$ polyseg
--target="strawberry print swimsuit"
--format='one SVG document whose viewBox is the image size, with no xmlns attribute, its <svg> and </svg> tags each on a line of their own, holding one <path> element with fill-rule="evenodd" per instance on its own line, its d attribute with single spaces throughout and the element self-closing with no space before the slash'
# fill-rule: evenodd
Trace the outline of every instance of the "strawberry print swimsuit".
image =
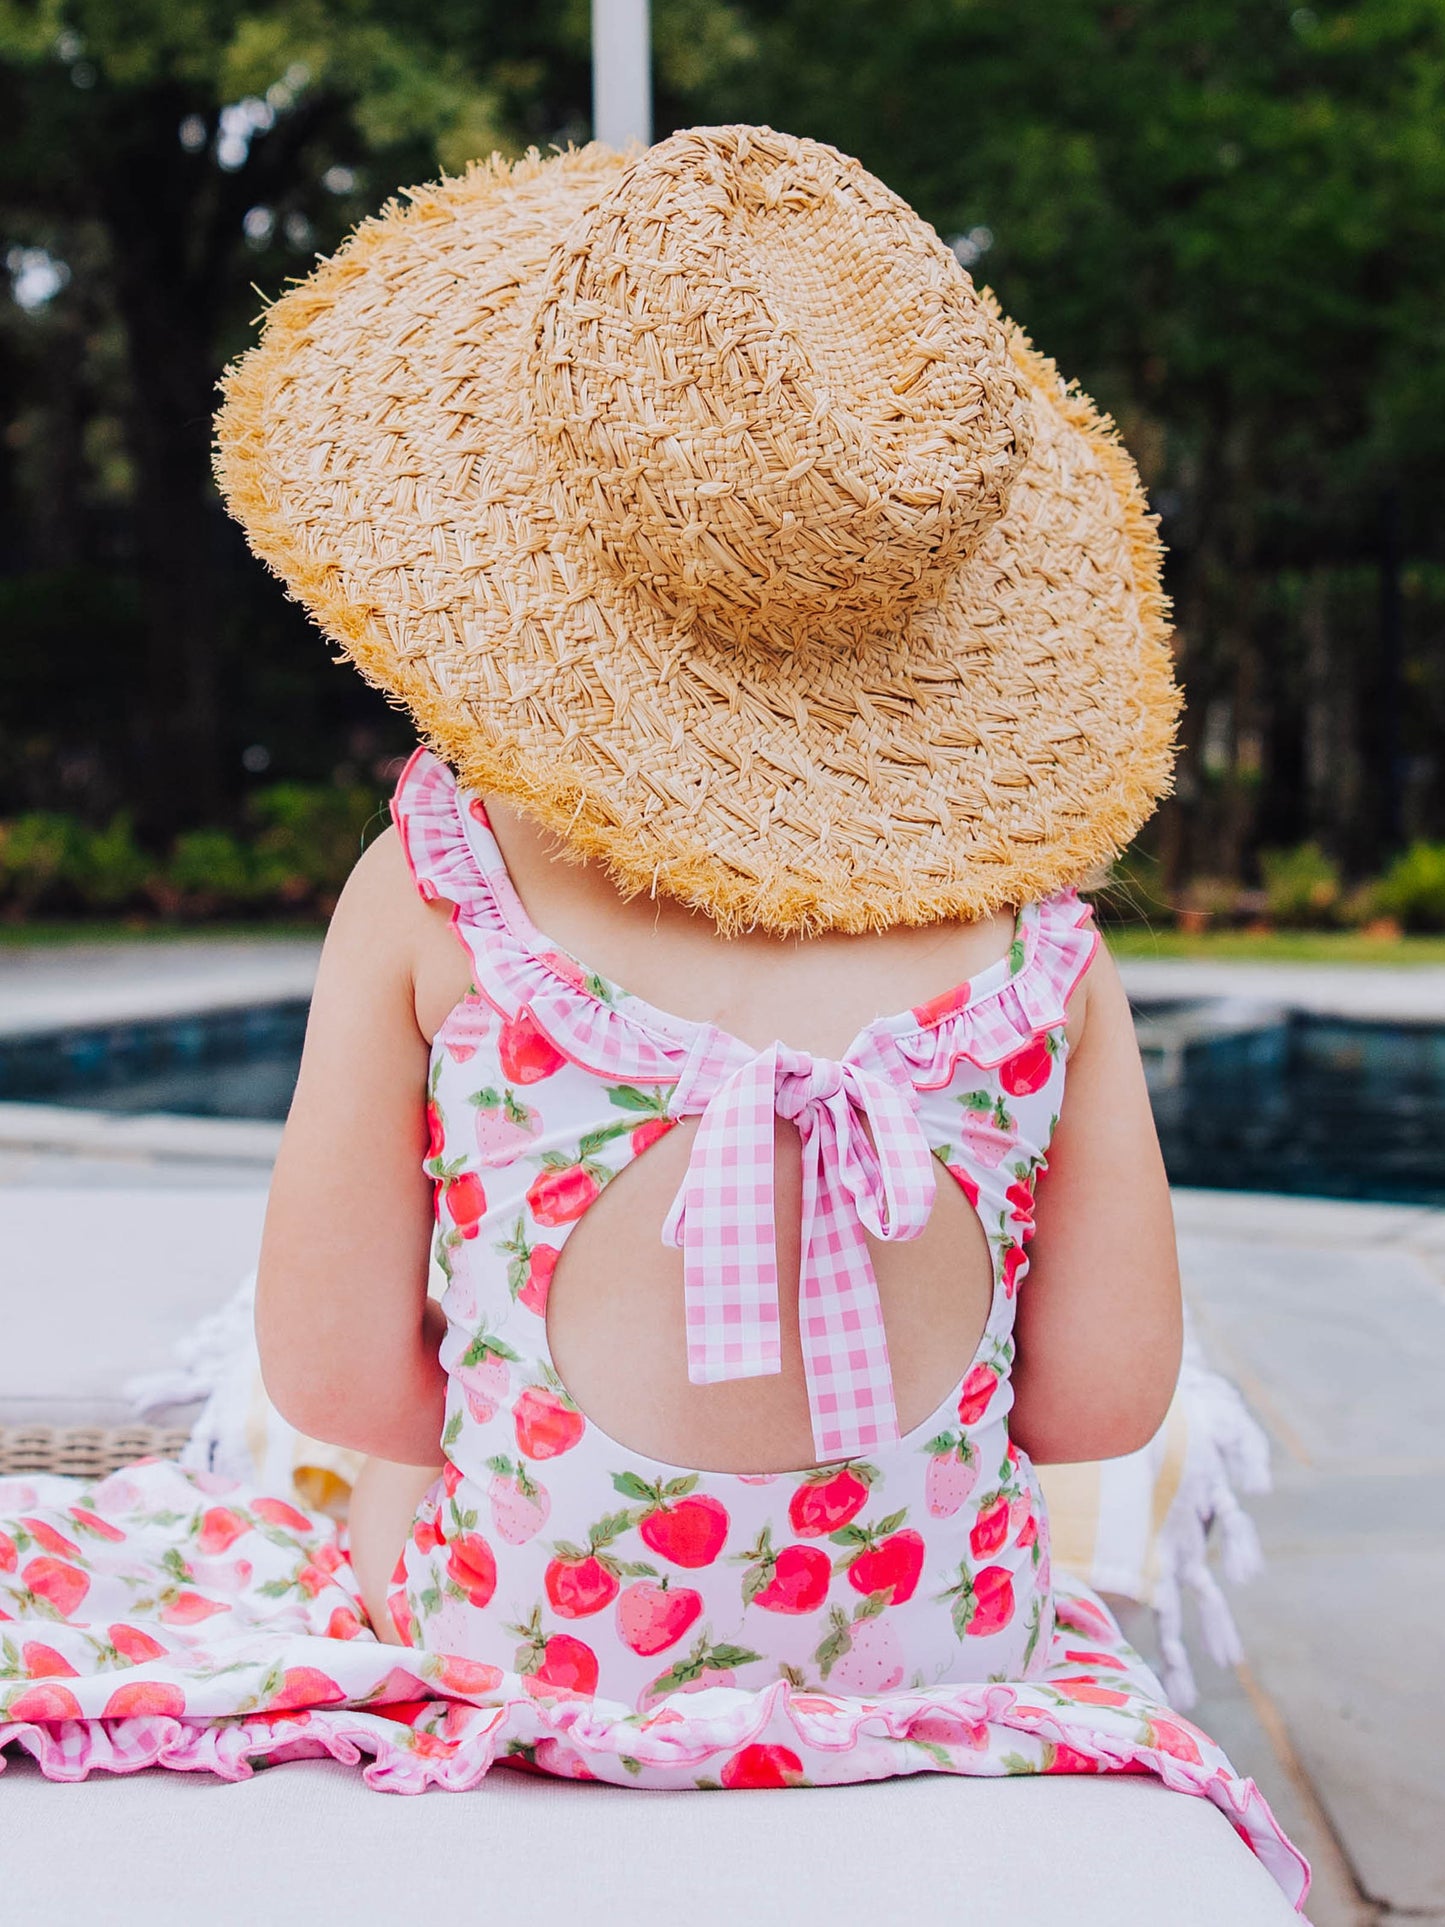
<svg viewBox="0 0 1445 1927">
<path fill-rule="evenodd" d="M 474 982 L 435 1036 L 426 1091 L 448 1388 L 441 1474 L 423 1498 L 388 1601 L 403 1648 L 376 1640 L 336 1524 L 286 1497 L 171 1461 L 145 1461 L 97 1482 L 46 1475 L 0 1481 L 0 1752 L 20 1745 L 55 1779 L 159 1765 L 243 1778 L 260 1762 L 324 1756 L 359 1765 L 370 1785 L 395 1791 L 474 1787 L 496 1763 L 653 1788 L 788 1787 L 938 1771 L 965 1774 L 1142 1772 L 1219 1805 L 1298 1909 L 1309 1870 L 1258 1792 L 1205 1733 L 1175 1712 L 1097 1594 L 1050 1564 L 1047 1512 L 1030 1462 L 1009 1437 L 1015 1305 L 1027 1274 L 1035 1186 L 1063 1100 L 1067 1004 L 1098 943 L 1087 907 L 1069 890 L 1021 908 L 1007 957 L 928 1005 L 870 1023 L 836 1061 L 776 1044 L 764 1050 L 641 1002 L 548 942 L 523 911 L 482 806 L 430 752 L 417 751 L 399 782 L 392 811 L 421 895 L 449 902 Z M 793 1122 L 803 1150 L 798 1322 L 817 1467 L 766 1476 L 701 1471 L 652 1459 L 609 1438 L 570 1398 L 547 1349 L 547 1291 L 565 1241 L 606 1186 L 682 1118 L 699 1119 L 688 1167 L 660 1235 L 682 1253 L 688 1376 L 698 1384 L 779 1370 L 780 1332 L 773 1196 L 775 1118 Z M 994 1273 L 988 1321 L 968 1370 L 924 1423 L 900 1433 L 867 1234 L 886 1241 L 918 1236 L 940 1183 L 960 1185 L 987 1234 Z"/>
</svg>

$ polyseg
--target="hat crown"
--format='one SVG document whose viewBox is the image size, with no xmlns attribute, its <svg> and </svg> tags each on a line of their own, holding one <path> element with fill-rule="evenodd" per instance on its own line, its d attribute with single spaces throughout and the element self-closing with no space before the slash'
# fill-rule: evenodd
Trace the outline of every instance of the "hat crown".
<svg viewBox="0 0 1445 1927">
<path fill-rule="evenodd" d="M 859 164 L 826 145 L 762 128 L 692 128 L 642 153 L 555 249 L 532 334 L 532 422 L 564 514 L 629 585 L 653 594 L 677 617 L 789 644 L 820 634 L 855 635 L 901 613 L 973 552 L 998 517 L 1031 445 L 1030 414 L 1001 320 L 933 230 Z"/>
</svg>

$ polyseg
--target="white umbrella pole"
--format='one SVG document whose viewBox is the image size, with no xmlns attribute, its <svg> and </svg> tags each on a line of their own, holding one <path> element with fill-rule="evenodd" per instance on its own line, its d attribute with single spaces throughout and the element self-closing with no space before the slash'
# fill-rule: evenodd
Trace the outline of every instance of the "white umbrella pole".
<svg viewBox="0 0 1445 1927">
<path fill-rule="evenodd" d="M 649 8 L 647 0 L 592 0 L 593 137 L 611 147 L 622 148 L 635 139 L 648 146 L 652 139 Z"/>
</svg>

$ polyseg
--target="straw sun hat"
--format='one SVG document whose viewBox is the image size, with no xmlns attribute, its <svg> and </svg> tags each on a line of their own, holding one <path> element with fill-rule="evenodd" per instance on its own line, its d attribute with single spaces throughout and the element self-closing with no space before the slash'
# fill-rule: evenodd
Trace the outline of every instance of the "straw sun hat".
<svg viewBox="0 0 1445 1927">
<path fill-rule="evenodd" d="M 269 309 L 259 344 L 224 374 L 217 479 L 253 547 L 369 679 L 400 701 L 466 785 L 504 797 L 607 869 L 622 891 L 659 890 L 708 913 L 722 930 L 853 931 L 984 915 L 1077 881 L 1131 837 L 1169 782 L 1176 711 L 1155 519 L 1113 426 L 1044 359 L 907 204 L 836 149 L 757 126 L 686 130 L 639 154 L 591 146 L 509 166 L 497 159 L 390 205 Z"/>
</svg>

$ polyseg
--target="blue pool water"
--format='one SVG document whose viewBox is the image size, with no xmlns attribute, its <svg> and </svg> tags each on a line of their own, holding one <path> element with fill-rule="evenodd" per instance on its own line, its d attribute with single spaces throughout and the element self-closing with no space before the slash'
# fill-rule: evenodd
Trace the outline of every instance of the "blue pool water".
<svg viewBox="0 0 1445 1927">
<path fill-rule="evenodd" d="M 1240 1024 L 1212 1023 L 1207 1007 L 1153 1004 L 1135 1010 L 1161 1143 L 1172 1181 L 1187 1185 L 1445 1205 L 1445 1028 L 1441 1026 L 1359 1022 L 1301 1013 L 1275 1013 Z M 0 1040 L 0 1102 L 33 1101 L 114 1111 L 280 1120 L 290 1103 L 304 1030 L 307 1004 L 299 1000 L 246 1009 Z"/>
</svg>

